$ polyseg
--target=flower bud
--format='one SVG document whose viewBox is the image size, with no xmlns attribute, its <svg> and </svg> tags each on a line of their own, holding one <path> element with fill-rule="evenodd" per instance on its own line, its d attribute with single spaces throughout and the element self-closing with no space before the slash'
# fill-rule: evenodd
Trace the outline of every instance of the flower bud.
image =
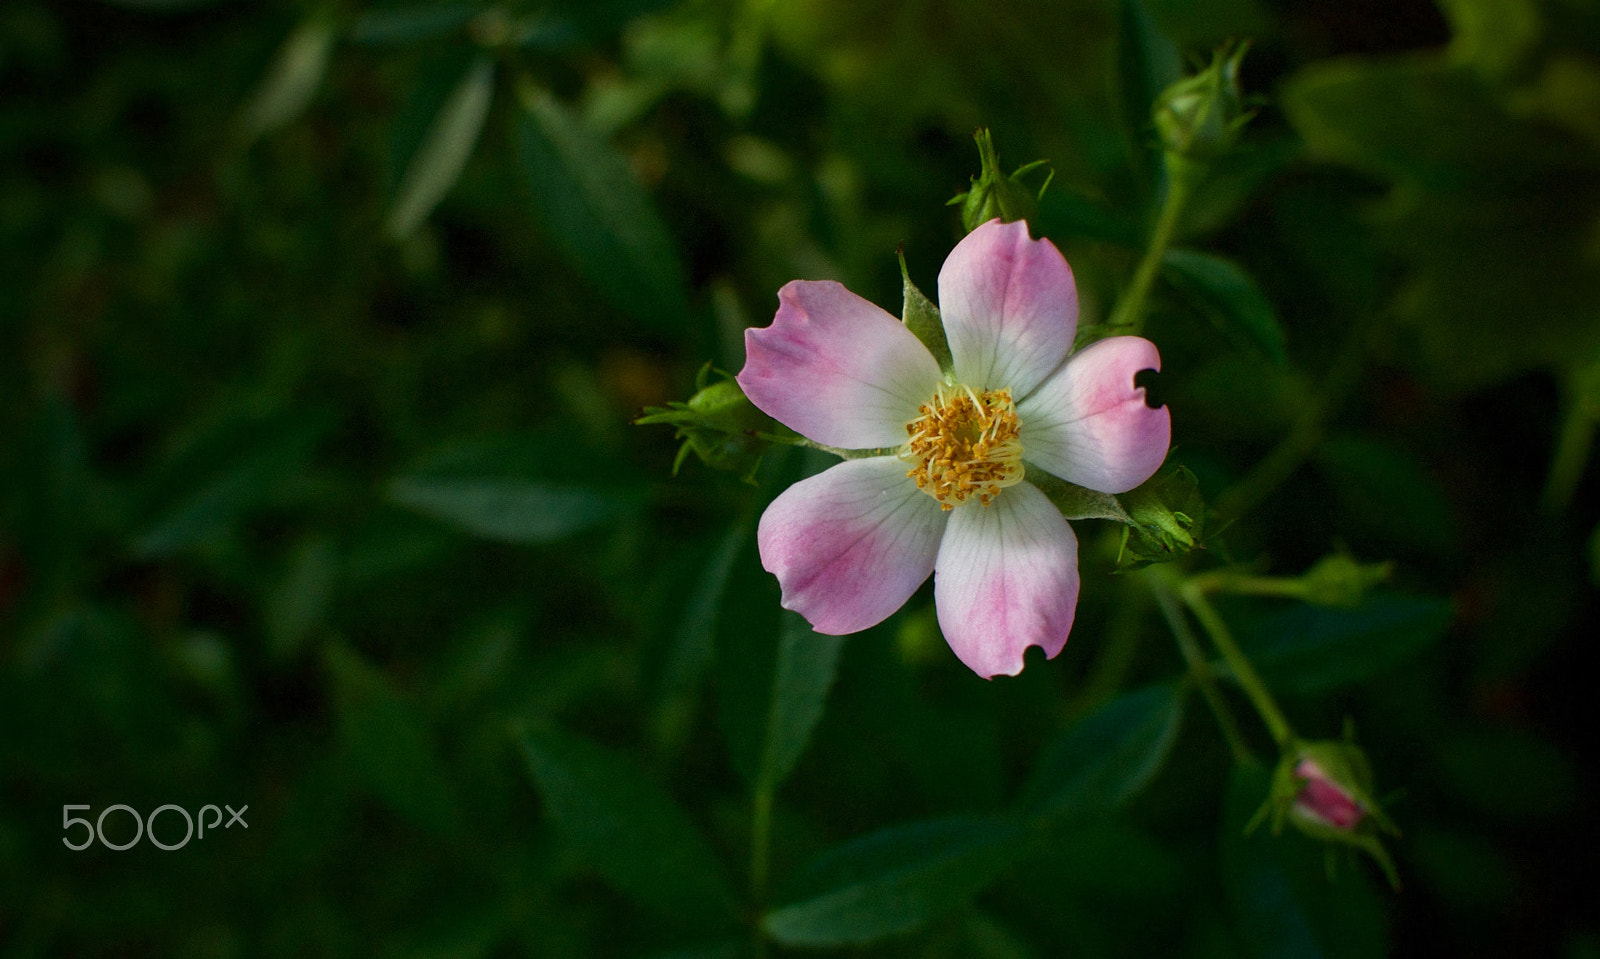
<svg viewBox="0 0 1600 959">
<path fill-rule="evenodd" d="M 708 363 L 697 376 L 697 392 L 686 402 L 671 401 L 667 407 L 646 407 L 642 415 L 634 420 L 635 425 L 666 424 L 676 427 L 676 437 L 685 440 L 674 462 L 674 476 L 691 451 L 711 468 L 736 473 L 750 483 L 770 442 L 759 435 L 778 428 L 772 419 L 755 407 L 732 378 L 709 382 L 711 367 Z"/>
<path fill-rule="evenodd" d="M 1398 887 L 1398 876 L 1379 838 L 1379 833 L 1400 834 L 1373 797 L 1371 768 L 1362 750 L 1351 741 L 1347 730 L 1347 739 L 1334 741 L 1293 741 L 1285 751 L 1274 774 L 1273 788 L 1251 827 L 1270 816 L 1274 833 L 1280 833 L 1285 820 L 1306 836 L 1336 846 L 1359 849 L 1372 856 L 1394 886 Z"/>
<path fill-rule="evenodd" d="M 1040 160 L 1024 165 L 1009 176 L 1002 174 L 989 129 L 980 128 L 973 134 L 980 153 L 980 175 L 972 179 L 969 191 L 950 199 L 949 205 L 961 204 L 963 225 L 969 233 L 982 223 L 998 218 L 1003 222 L 1029 220 L 1036 215 L 1038 202 L 1053 175 L 1052 171 L 1038 191 L 1034 191 L 1020 183 L 1021 176 L 1045 165 L 1048 161 Z"/>
<path fill-rule="evenodd" d="M 1301 577 L 1302 596 L 1307 602 L 1330 606 L 1353 606 L 1360 602 L 1368 589 L 1387 579 L 1394 565 L 1389 562 L 1364 564 L 1343 553 L 1335 553 L 1319 561 Z"/>
<path fill-rule="evenodd" d="M 1232 145 L 1239 129 L 1252 118 L 1254 111 L 1244 112 L 1238 86 L 1239 65 L 1248 47 L 1248 42 L 1235 46 L 1230 42 L 1216 50 L 1209 67 L 1168 87 L 1157 98 L 1152 118 L 1167 156 L 1168 163 L 1213 158 L 1227 151 Z"/>
</svg>

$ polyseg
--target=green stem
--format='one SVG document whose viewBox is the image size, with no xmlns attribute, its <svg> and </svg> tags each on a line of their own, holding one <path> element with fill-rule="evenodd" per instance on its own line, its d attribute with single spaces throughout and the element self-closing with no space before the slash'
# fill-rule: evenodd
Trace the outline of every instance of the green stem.
<svg viewBox="0 0 1600 959">
<path fill-rule="evenodd" d="M 1140 333 L 1144 323 L 1145 302 L 1192 193 L 1197 170 L 1187 163 L 1169 164 L 1168 188 L 1145 254 L 1138 267 L 1129 286 L 1120 299 L 1109 321 L 1109 326 L 1122 328 L 1131 333 Z"/>
<path fill-rule="evenodd" d="M 752 950 L 757 959 L 763 959 L 767 954 L 767 941 L 760 924 L 760 917 L 765 912 L 768 881 L 774 789 L 771 785 L 763 781 L 755 790 L 752 801 L 750 868 L 750 896 L 755 912 L 755 920 L 752 925 Z"/>
<path fill-rule="evenodd" d="M 1588 460 L 1597 425 L 1597 416 L 1600 412 L 1579 397 L 1570 400 L 1539 505 L 1547 513 L 1556 513 L 1564 509 L 1571 501 Z"/>
<path fill-rule="evenodd" d="M 1238 595 L 1264 596 L 1279 598 L 1303 599 L 1307 591 L 1303 577 L 1276 577 L 1256 576 L 1224 570 L 1217 570 L 1197 575 L 1188 580 L 1191 588 L 1207 594 L 1222 592 Z"/>
<path fill-rule="evenodd" d="M 1211 710 L 1236 762 L 1245 763 L 1254 759 L 1240 732 L 1236 719 L 1221 693 L 1215 676 L 1167 580 L 1167 574 L 1153 570 L 1145 577 L 1161 611 L 1171 630 L 1188 667 L 1191 676 Z"/>
<path fill-rule="evenodd" d="M 1181 597 L 1227 661 L 1239 684 L 1251 701 L 1280 749 L 1287 749 L 1295 738 L 1292 728 L 1276 703 L 1266 685 L 1232 637 L 1231 632 L 1213 607 L 1203 591 L 1195 587 L 1192 582 L 1186 582 L 1179 589 Z"/>
</svg>

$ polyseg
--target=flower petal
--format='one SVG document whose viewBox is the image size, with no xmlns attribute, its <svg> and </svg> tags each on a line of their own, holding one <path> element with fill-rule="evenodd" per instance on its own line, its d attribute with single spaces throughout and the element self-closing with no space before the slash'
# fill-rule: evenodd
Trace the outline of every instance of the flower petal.
<svg viewBox="0 0 1600 959">
<path fill-rule="evenodd" d="M 842 448 L 859 449 L 898 446 L 906 441 L 904 425 L 937 388 L 942 375 L 932 355 L 898 319 L 834 281 L 791 281 L 779 291 L 780 306 L 769 328 L 745 330 L 747 361 L 736 379 L 755 406 L 813 441 Z"/>
<path fill-rule="evenodd" d="M 758 526 L 758 545 L 763 567 L 776 576 L 782 588 L 782 606 L 801 613 L 818 632 L 840 636 L 876 625 L 898 609 L 932 572 L 947 517 L 933 498 L 921 492 L 906 476 L 906 465 L 896 458 L 887 456 L 848 460 L 788 488 L 767 507 Z"/>
<path fill-rule="evenodd" d="M 1017 400 L 1027 395 L 1061 364 L 1070 350 L 1077 326 L 1078 302 L 1072 271 L 1056 247 L 1047 240 L 1031 240 L 1025 221 L 1004 224 L 996 220 L 980 225 L 956 246 L 942 267 L 938 280 L 941 313 L 952 352 L 953 372 L 958 381 L 977 388 L 1010 388 Z"/>
<path fill-rule="evenodd" d="M 1070 357 L 1066 364 L 1018 407 L 1025 461 L 1065 480 L 1100 492 L 1121 493 L 1134 488 L 1154 474 L 1165 458 L 1170 444 L 1170 414 L 1167 408 L 1150 409 L 1145 402 L 1145 389 L 1134 385 L 1134 375 L 1142 369 L 1160 369 L 1160 356 L 1154 344 L 1140 337 L 1125 336 L 1102 339 Z"/>
<path fill-rule="evenodd" d="M 936 561 L 935 591 L 938 619 L 946 639 L 958 657 L 981 677 L 1018 674 L 1024 666 L 1024 649 L 1037 644 L 1052 658 L 1063 648 L 1073 623 L 1080 582 L 1075 534 L 1059 512 L 1037 488 L 1025 482 L 1004 490 L 988 507 L 972 503 L 954 510 Z"/>
</svg>

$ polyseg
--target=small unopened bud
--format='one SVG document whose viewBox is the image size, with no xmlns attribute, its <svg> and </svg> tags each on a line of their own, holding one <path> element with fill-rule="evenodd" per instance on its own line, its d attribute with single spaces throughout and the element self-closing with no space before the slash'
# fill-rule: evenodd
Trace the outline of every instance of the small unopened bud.
<svg viewBox="0 0 1600 959">
<path fill-rule="evenodd" d="M 1307 742 L 1296 740 L 1285 750 L 1275 773 L 1271 792 L 1251 825 L 1270 817 L 1274 833 L 1279 833 L 1286 821 L 1305 835 L 1329 845 L 1330 850 L 1340 846 L 1362 850 L 1374 858 L 1393 886 L 1399 887 L 1395 868 L 1380 840 L 1379 833 L 1400 834 L 1373 797 L 1371 768 L 1363 752 L 1351 739 L 1348 729 L 1344 740 Z"/>
<path fill-rule="evenodd" d="M 1331 778 L 1313 759 L 1305 757 L 1294 768 L 1295 775 L 1305 783 L 1293 800 L 1290 814 L 1323 827 L 1346 830 L 1356 827 L 1366 815 L 1366 809 L 1343 785 Z"/>
<path fill-rule="evenodd" d="M 1007 177 L 1001 172 L 991 134 L 987 128 L 979 128 L 974 135 L 980 155 L 980 175 L 972 178 L 969 190 L 951 199 L 949 205 L 961 204 L 963 225 L 968 232 L 985 222 L 997 218 L 1005 222 L 1029 220 L 1036 215 L 1039 201 L 1053 176 L 1053 170 L 1036 192 L 1021 183 L 1020 177 L 1047 164 L 1047 160 L 1040 160 L 1024 165 Z"/>
<path fill-rule="evenodd" d="M 751 481 L 770 442 L 760 435 L 779 429 L 772 419 L 755 407 L 732 377 L 710 382 L 711 367 L 708 363 L 697 376 L 697 392 L 686 402 L 671 401 L 666 407 L 646 407 L 641 416 L 634 420 L 635 425 L 665 424 L 676 427 L 676 437 L 684 440 L 672 467 L 674 475 L 691 451 L 711 468 L 737 473 L 747 481 Z"/>
<path fill-rule="evenodd" d="M 1170 163 L 1176 160 L 1207 160 L 1226 152 L 1232 145 L 1239 131 L 1255 114 L 1243 109 L 1238 83 L 1239 67 L 1249 43 L 1235 45 L 1230 42 L 1219 48 L 1206 68 L 1170 86 L 1159 95 L 1154 106 L 1153 120 Z"/>
<path fill-rule="evenodd" d="M 1307 602 L 1330 606 L 1353 606 L 1360 602 L 1370 588 L 1386 580 L 1392 571 L 1394 565 L 1388 562 L 1365 564 L 1341 552 L 1323 558 L 1301 577 L 1302 596 Z"/>
</svg>

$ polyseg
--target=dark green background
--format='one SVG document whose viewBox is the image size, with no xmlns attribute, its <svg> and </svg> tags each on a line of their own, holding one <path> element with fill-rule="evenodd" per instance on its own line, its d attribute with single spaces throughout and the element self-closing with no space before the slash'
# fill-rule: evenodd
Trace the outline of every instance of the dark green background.
<svg viewBox="0 0 1600 959">
<path fill-rule="evenodd" d="M 750 781 L 782 773 L 772 831 L 772 934 L 789 943 L 861 939 L 848 956 L 1599 956 L 1593 654 L 1600 487 L 1591 469 L 1563 496 L 1543 492 L 1569 409 L 1600 407 L 1600 12 L 1581 0 L 1347 2 L 950 0 L 779 0 L 513 5 L 539 28 L 493 58 L 492 102 L 460 180 L 419 228 L 397 241 L 384 227 L 431 122 L 483 50 L 476 9 L 159 0 L 7 0 L 0 12 L 0 953 L 9 956 L 737 956 L 747 948 Z M 786 280 L 833 277 L 891 310 L 899 305 L 896 244 L 926 291 L 961 228 L 947 201 L 978 171 L 971 131 L 988 124 L 1007 167 L 1048 157 L 1057 173 L 1035 224 L 1074 264 L 1087 320 L 1104 317 L 1135 266 L 1160 185 L 1146 107 L 1183 54 L 1203 57 L 1228 36 L 1255 38 L 1241 79 L 1262 110 L 1198 195 L 1179 237 L 1214 272 L 1157 286 L 1148 331 L 1165 359 L 1155 392 L 1173 408 L 1174 452 L 1218 503 L 1288 434 L 1299 438 L 1288 468 L 1190 568 L 1234 561 L 1292 576 L 1335 549 L 1397 564 L 1389 585 L 1351 611 L 1256 599 L 1220 603 L 1305 736 L 1332 738 L 1351 715 L 1403 839 L 1389 843 L 1406 888 L 1391 894 L 1368 861 L 1344 862 L 1330 883 L 1310 839 L 1238 835 L 1267 788 L 1261 771 L 1234 770 L 1209 714 L 1191 697 L 1173 741 L 1151 694 L 1110 695 L 1179 676 L 1183 664 L 1136 578 L 1111 576 L 1118 530 L 1080 522 L 1084 586 L 1072 643 L 1016 679 L 976 680 L 942 646 L 926 590 L 887 624 L 843 641 L 827 706 L 805 753 L 806 708 L 828 689 L 832 649 L 784 624 L 748 533 L 762 502 L 815 461 L 771 455 L 755 488 L 690 460 L 673 480 L 670 431 L 627 425 L 642 406 L 685 397 L 706 358 L 735 371 L 739 328 L 766 323 Z M 248 805 L 247 822 L 171 851 L 63 848 L 60 807 Z M 286 37 L 307 22 L 329 31 L 329 66 L 303 110 L 268 131 L 247 122 Z M 852 869 L 880 878 L 851 922 L 805 910 Z M 1015 800 L 1061 787 L 1047 826 L 1015 835 Z M 772 705 L 778 653 L 821 689 Z M 1153 778 L 1125 803 L 1120 779 L 1147 757 Z M 819 853 L 881 829 L 887 837 L 838 861 Z M 1253 746 L 1268 746 L 1242 697 L 1232 696 Z M 800 743 L 760 738 L 779 715 Z"/>
</svg>

